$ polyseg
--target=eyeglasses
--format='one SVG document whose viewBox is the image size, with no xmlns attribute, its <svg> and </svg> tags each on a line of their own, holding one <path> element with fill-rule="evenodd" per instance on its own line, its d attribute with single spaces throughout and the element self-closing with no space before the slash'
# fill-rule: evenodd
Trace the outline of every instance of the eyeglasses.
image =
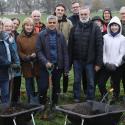
<svg viewBox="0 0 125 125">
<path fill-rule="evenodd" d="M 35 17 L 41 17 L 39 16 L 32 16 Z"/>
<path fill-rule="evenodd" d="M 74 8 L 72 9 L 78 8 L 81 6 L 76 6 L 71 8 Z"/>
<path fill-rule="evenodd" d="M 50 24 L 56 24 L 56 22 L 47 22 Z"/>
<path fill-rule="evenodd" d="M 83 16 L 87 16 L 89 14 L 85 13 L 82 13 L 79 15 Z"/>
</svg>

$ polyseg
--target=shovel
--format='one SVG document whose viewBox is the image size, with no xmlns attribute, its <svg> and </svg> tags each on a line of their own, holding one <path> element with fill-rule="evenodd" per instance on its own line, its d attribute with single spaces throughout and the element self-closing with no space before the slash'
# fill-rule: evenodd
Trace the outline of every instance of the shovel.
<svg viewBox="0 0 125 125">
<path fill-rule="evenodd" d="M 47 69 L 49 76 L 49 107 L 51 112 L 52 106 L 52 85 L 53 87 L 52 82 L 52 72 L 54 68 L 54 65 L 52 65 L 52 67 Z"/>
<path fill-rule="evenodd" d="M 49 79 L 49 103 L 47 103 L 47 106 L 42 119 L 46 120 L 51 119 L 52 107 L 52 89 L 53 89 L 52 85 L 53 87 L 52 82 L 52 72 L 54 68 L 54 65 L 52 65 L 50 69 L 49 67 L 47 70 L 49 76 L 48 81 Z M 49 108 L 48 106 L 49 104 Z"/>
</svg>

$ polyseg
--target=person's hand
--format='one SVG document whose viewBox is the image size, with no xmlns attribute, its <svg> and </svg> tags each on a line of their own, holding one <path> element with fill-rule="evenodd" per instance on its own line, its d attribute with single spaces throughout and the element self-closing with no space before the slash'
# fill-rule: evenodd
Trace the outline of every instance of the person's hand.
<svg viewBox="0 0 125 125">
<path fill-rule="evenodd" d="M 47 69 L 51 68 L 53 64 L 49 62 L 47 64 L 46 62 L 46 67 Z"/>
<path fill-rule="evenodd" d="M 65 72 L 64 74 L 65 76 L 69 76 L 69 73 Z"/>
<path fill-rule="evenodd" d="M 12 67 L 14 71 L 19 72 L 20 72 L 21 68 L 19 64 L 12 64 L 11 67 Z"/>
<path fill-rule="evenodd" d="M 108 70 L 113 71 L 115 71 L 117 67 L 116 68 L 115 64 L 112 64 L 106 63 L 105 66 Z"/>
<path fill-rule="evenodd" d="M 124 62 L 125 60 L 125 54 L 122 59 Z"/>
<path fill-rule="evenodd" d="M 20 65 L 18 64 L 12 64 L 11 67 L 15 69 L 20 67 Z"/>
<path fill-rule="evenodd" d="M 102 68 L 100 66 L 95 65 L 95 71 L 97 72 Z"/>
<path fill-rule="evenodd" d="M 32 53 L 30 56 L 31 58 L 35 58 L 36 57 L 36 53 Z"/>
</svg>

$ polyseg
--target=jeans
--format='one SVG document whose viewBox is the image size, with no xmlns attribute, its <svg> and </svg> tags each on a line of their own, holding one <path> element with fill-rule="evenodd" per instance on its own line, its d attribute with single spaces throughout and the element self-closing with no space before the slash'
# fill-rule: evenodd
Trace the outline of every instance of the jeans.
<svg viewBox="0 0 125 125">
<path fill-rule="evenodd" d="M 34 79 L 34 77 L 29 77 L 31 78 L 25 78 L 26 88 L 26 90 L 28 98 L 28 102 L 30 102 L 30 97 L 33 96 L 34 96 L 35 92 Z"/>
<path fill-rule="evenodd" d="M 1 102 L 4 103 L 8 103 L 9 101 L 9 79 L 7 79 L 1 80 L 0 78 L 0 82 L 1 96 Z"/>
<path fill-rule="evenodd" d="M 83 76 L 82 75 L 83 71 L 85 70 L 86 75 L 87 79 L 87 92 L 86 99 L 88 99 L 93 100 L 95 96 L 95 92 L 94 79 L 94 65 L 92 64 L 86 64 L 82 61 L 76 60 L 73 62 L 74 74 L 74 84 L 73 86 L 74 98 L 79 100 L 80 98 L 81 85 L 81 81 Z"/>
</svg>

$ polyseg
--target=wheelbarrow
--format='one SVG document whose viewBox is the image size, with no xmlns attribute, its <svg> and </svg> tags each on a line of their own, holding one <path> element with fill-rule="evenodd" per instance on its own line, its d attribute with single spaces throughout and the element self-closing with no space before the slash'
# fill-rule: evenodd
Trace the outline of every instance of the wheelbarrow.
<svg viewBox="0 0 125 125">
<path fill-rule="evenodd" d="M 28 104 L 22 104 L 20 103 L 15 105 L 1 104 L 0 107 L 0 125 L 35 125 L 35 122 L 34 117 L 35 113 L 39 110 L 43 110 L 44 107 L 43 106 Z"/>
<path fill-rule="evenodd" d="M 60 106 L 56 106 L 56 110 L 57 110 L 64 113 L 65 115 L 65 120 L 64 125 L 68 125 L 67 124 L 68 119 L 71 123 L 71 125 L 118 125 L 123 115 L 123 113 L 125 110 L 125 106 L 114 105 L 110 105 L 105 103 L 94 101 L 87 101 L 87 102 L 71 104 L 64 105 Z"/>
</svg>

